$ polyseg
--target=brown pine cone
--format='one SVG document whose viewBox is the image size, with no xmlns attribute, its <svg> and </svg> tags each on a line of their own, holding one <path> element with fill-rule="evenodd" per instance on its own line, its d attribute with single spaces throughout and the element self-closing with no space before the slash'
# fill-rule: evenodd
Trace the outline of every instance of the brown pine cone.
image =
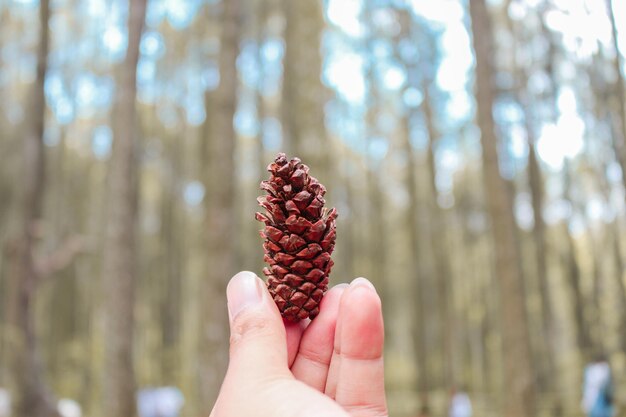
<svg viewBox="0 0 626 417">
<path fill-rule="evenodd" d="M 258 198 L 259 205 L 266 209 L 266 214 L 256 213 L 256 219 L 266 224 L 261 236 L 265 239 L 263 246 L 265 253 L 264 260 L 270 265 L 262 270 L 267 277 L 268 288 L 282 315 L 287 320 L 295 322 L 308 317 L 312 319 L 318 315 L 320 302 L 328 287 L 328 276 L 333 265 L 331 254 L 335 246 L 337 212 L 335 208 L 329 210 L 324 208 L 326 188 L 317 179 L 309 175 L 309 167 L 301 163 L 300 159 L 294 157 L 289 162 L 284 153 L 279 153 L 274 162 L 267 167 L 271 174 L 270 179 L 261 183 L 261 189 L 266 191 L 267 195 Z"/>
</svg>

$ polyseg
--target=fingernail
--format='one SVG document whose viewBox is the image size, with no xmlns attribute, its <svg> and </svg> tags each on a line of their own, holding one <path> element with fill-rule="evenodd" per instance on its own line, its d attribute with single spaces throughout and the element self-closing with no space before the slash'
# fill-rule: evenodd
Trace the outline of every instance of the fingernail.
<svg viewBox="0 0 626 417">
<path fill-rule="evenodd" d="M 376 291 L 375 287 L 374 286 L 370 281 L 365 278 L 361 277 L 360 277 L 353 280 L 350 285 L 355 287 L 358 286 L 364 286 Z"/>
<path fill-rule="evenodd" d="M 227 299 L 229 318 L 231 320 L 244 309 L 259 303 L 262 301 L 262 291 L 260 279 L 252 272 L 245 271 L 237 274 L 231 279 L 227 287 Z"/>
<path fill-rule="evenodd" d="M 345 283 L 341 283 L 332 287 L 333 289 L 337 288 L 338 289 L 345 289 L 349 287 L 349 284 Z"/>
</svg>

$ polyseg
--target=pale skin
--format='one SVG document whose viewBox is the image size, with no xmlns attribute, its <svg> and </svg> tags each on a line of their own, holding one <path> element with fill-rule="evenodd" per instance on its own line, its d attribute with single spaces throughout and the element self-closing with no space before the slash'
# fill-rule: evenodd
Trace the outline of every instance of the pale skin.
<svg viewBox="0 0 626 417">
<path fill-rule="evenodd" d="M 277 308 L 263 282 L 252 272 L 240 272 L 231 279 L 227 291 L 231 333 L 229 367 L 210 417 L 388 417 L 384 387 L 383 349 L 384 333 L 380 299 L 371 283 L 363 278 L 357 278 L 349 284 L 340 284 L 329 290 L 322 301 L 319 316 L 312 321 L 307 320 L 296 324 L 284 323 Z"/>
</svg>

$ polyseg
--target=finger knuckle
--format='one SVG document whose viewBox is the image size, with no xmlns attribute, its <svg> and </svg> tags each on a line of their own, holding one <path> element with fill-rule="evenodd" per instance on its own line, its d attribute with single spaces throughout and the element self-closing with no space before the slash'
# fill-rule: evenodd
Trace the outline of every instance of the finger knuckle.
<svg viewBox="0 0 626 417">
<path fill-rule="evenodd" d="M 231 346 L 235 347 L 241 343 L 244 339 L 261 335 L 265 335 L 272 332 L 268 319 L 260 315 L 252 314 L 248 314 L 248 312 L 242 312 L 233 321 L 230 339 Z"/>
<path fill-rule="evenodd" d="M 367 417 L 389 417 L 388 410 L 385 404 L 361 404 L 357 405 L 347 406 L 348 411 L 355 415 Z"/>
</svg>

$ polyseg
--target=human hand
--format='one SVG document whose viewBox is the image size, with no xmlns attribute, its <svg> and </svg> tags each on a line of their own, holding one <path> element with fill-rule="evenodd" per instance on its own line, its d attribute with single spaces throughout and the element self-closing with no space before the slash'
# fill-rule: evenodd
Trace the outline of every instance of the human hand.
<svg viewBox="0 0 626 417">
<path fill-rule="evenodd" d="M 372 284 L 364 278 L 355 279 L 350 285 L 344 284 L 333 287 L 323 298 L 317 318 L 296 323 L 284 323 L 275 304 L 261 279 L 251 272 L 240 272 L 231 279 L 227 291 L 231 333 L 229 366 L 217 400 L 210 417 L 388 417 L 384 388 L 383 347 L 384 334 L 380 300 Z"/>
</svg>

